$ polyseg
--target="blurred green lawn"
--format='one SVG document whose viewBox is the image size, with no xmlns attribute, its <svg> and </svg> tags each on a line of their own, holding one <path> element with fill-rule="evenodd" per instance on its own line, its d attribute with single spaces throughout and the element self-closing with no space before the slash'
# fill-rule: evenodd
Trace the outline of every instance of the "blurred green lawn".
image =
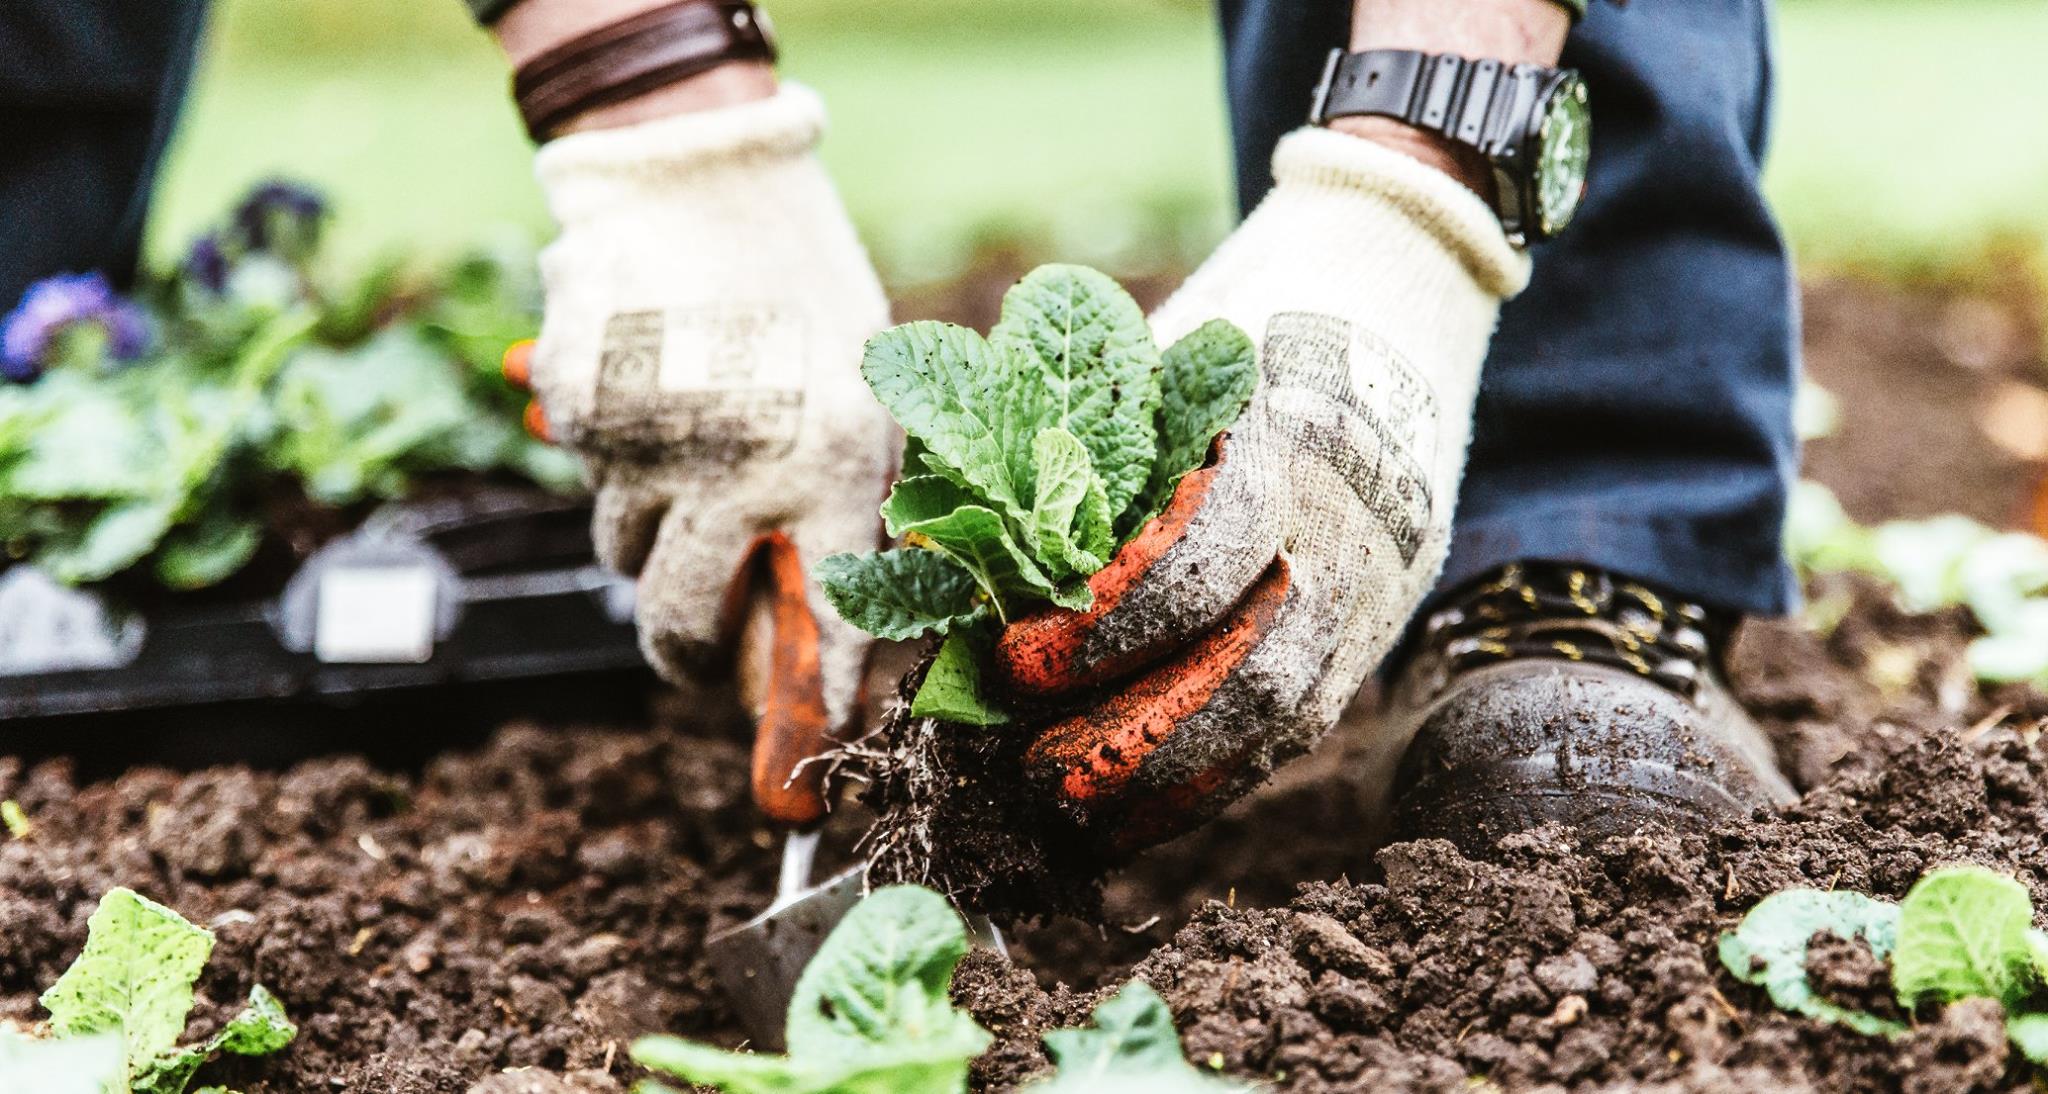
<svg viewBox="0 0 2048 1094">
<path fill-rule="evenodd" d="M 945 276 L 989 236 L 1023 239 L 1047 254 L 1126 270 L 1187 262 L 1229 223 L 1228 160 L 1214 19 L 1199 0 L 777 0 L 787 72 L 823 90 L 835 115 L 825 154 L 887 271 L 901 280 Z M 509 226 L 539 236 L 548 224 L 530 178 L 530 151 L 505 100 L 503 63 L 453 0 L 220 0 L 202 72 L 162 187 L 151 234 L 153 254 L 170 255 L 254 179 L 281 174 L 316 182 L 335 195 L 343 221 L 335 239 L 344 262 L 396 251 L 442 255 Z M 1801 255 L 1810 262 L 1916 269 L 1971 260 L 1996 238 L 2048 242 L 2047 81 L 2021 79 L 2048 38 L 2048 4 L 2038 0 L 1797 0 L 1782 12 L 1782 97 L 1770 186 Z"/>
</svg>

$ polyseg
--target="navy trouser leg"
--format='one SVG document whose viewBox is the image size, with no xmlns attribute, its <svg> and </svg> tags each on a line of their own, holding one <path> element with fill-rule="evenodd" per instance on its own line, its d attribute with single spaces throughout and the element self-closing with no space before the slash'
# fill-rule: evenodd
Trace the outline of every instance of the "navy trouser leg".
<svg viewBox="0 0 2048 1094">
<path fill-rule="evenodd" d="M 1783 613 L 1796 599 L 1795 583 L 1781 553 L 1781 527 L 1798 453 L 1790 412 L 1797 383 L 1797 302 L 1785 246 L 1759 189 L 1772 79 L 1768 0 L 1687 0 L 1596 5 L 1568 42 L 1564 63 L 1583 72 L 1592 90 L 1595 134 L 1590 192 L 1579 219 L 1560 239 L 1536 249 L 1532 286 L 1507 306 L 1485 370 L 1444 589 L 1514 560 L 1548 560 L 1605 567 L 1723 610 L 1752 614 Z M 1272 183 L 1266 165 L 1279 136 L 1300 125 L 1327 51 L 1348 39 L 1350 0 L 1221 0 L 1242 201 L 1253 205 Z"/>
<path fill-rule="evenodd" d="M 10 309 L 30 282 L 57 273 L 103 270 L 120 283 L 134 272 L 154 174 L 182 100 L 203 19 L 204 0 L 7 0 L 0 4 L 0 314 Z"/>
</svg>

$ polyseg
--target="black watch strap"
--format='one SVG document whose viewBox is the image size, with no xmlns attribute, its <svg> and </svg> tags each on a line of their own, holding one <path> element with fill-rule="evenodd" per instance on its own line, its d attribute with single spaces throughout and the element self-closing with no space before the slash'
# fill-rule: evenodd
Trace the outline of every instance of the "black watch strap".
<svg viewBox="0 0 2048 1094">
<path fill-rule="evenodd" d="M 1494 156 L 1520 110 L 1527 111 L 1531 99 L 1523 92 L 1549 71 L 1534 65 L 1509 65 L 1500 61 L 1399 50 L 1380 50 L 1349 54 L 1333 50 L 1311 112 L 1311 123 L 1321 125 L 1334 118 L 1353 116 L 1388 116 Z"/>
</svg>

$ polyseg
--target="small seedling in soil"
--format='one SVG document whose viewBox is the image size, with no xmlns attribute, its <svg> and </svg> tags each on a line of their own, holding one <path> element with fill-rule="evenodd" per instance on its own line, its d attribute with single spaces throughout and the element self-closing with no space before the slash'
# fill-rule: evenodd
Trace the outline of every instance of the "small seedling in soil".
<svg viewBox="0 0 2048 1094">
<path fill-rule="evenodd" d="M 904 700 L 880 735 L 848 755 L 867 776 L 881 818 L 868 843 L 872 880 L 929 883 L 963 903 L 1000 915 L 1087 911 L 1099 869 L 1016 778 L 1024 740 L 998 730 L 1018 713 L 990 688 L 984 666 L 998 627 L 1047 604 L 1077 611 L 1093 603 L 1088 581 L 1165 506 L 1181 479 L 1204 464 L 1216 439 L 1247 407 L 1258 381 L 1255 345 L 1243 331 L 1218 319 L 1161 351 L 1137 303 L 1109 277 L 1084 267 L 1039 267 L 1010 290 L 989 335 L 930 321 L 892 328 L 869 342 L 862 371 L 871 389 L 908 435 L 902 475 L 881 510 L 887 530 L 906 544 L 900 549 L 823 559 L 818 575 L 830 601 L 847 621 L 886 640 L 944 639 L 906 682 Z"/>
<path fill-rule="evenodd" d="M 990 1045 L 991 1036 L 950 998 L 953 972 L 968 950 L 967 928 L 942 896 L 913 885 L 878 890 L 855 907 L 825 941 L 800 978 L 789 1008 L 786 1057 L 730 1052 L 668 1036 L 643 1038 L 632 1047 L 633 1059 L 654 1071 L 735 1094 L 850 1094 L 885 1090 L 895 1094 L 955 1094 L 966 1089 L 969 1063 Z M 1135 981 L 1095 1009 L 1092 1028 L 1050 1032 L 1044 1042 L 1058 1069 L 1053 1076 L 1025 1088 L 1035 1094 L 1078 1094 L 1085 1091 L 1143 1091 L 1149 1094 L 1208 1094 L 1247 1089 L 1200 1073 L 1186 1061 L 1170 1012 L 1154 990 Z M 637 1094 L 674 1094 L 670 1087 L 647 1081 Z"/>
<path fill-rule="evenodd" d="M 1723 935 L 1720 946 L 1721 961 L 1739 980 L 1764 987 L 1777 1006 L 1869 1035 L 1896 1037 L 1908 1031 L 1904 1022 L 1841 1006 L 1820 997 L 1808 979 L 1806 951 L 1814 936 L 1828 933 L 1845 940 L 1862 939 L 1879 960 L 1888 959 L 1896 1001 L 1909 1014 L 1922 1005 L 1944 1005 L 1968 998 L 1995 998 L 2006 1008 L 2008 1035 L 2021 1052 L 2037 1064 L 2048 1064 L 2048 1008 L 2044 1008 L 2043 989 L 2048 986 L 2048 935 L 2032 926 L 2033 912 L 2027 889 L 2015 879 L 1979 867 L 1967 866 L 1936 870 L 1921 878 L 1898 905 L 1854 893 L 1795 889 L 1774 894 L 1751 910 L 1736 930 Z"/>
<path fill-rule="evenodd" d="M 122 887 L 107 893 L 89 921 L 89 938 L 81 955 L 40 1000 L 51 1016 L 48 1026 L 54 1042 L 0 1044 L 0 1076 L 10 1076 L 9 1067 L 97 1066 L 110 1060 L 112 1085 L 90 1089 L 146 1094 L 185 1094 L 197 1070 L 219 1055 L 262 1056 L 282 1050 L 298 1033 L 275 997 L 260 984 L 252 989 L 248 1004 L 212 1037 L 198 1044 L 179 1045 L 193 1002 L 193 989 L 213 949 L 213 934 L 183 919 L 176 912 Z M 207 1087 L 196 1094 L 227 1094 L 220 1087 Z M 44 1086 L 8 1086 L 4 1089 L 43 1090 Z"/>
</svg>

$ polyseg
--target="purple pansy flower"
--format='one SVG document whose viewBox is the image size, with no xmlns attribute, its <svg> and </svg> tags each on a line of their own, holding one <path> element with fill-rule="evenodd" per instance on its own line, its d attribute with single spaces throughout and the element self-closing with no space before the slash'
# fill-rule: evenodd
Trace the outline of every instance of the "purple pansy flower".
<svg viewBox="0 0 2048 1094">
<path fill-rule="evenodd" d="M 230 271 L 230 264 L 226 251 L 217 235 L 207 234 L 196 240 L 188 252 L 182 268 L 186 277 L 209 292 L 218 295 L 225 291 Z"/>
<path fill-rule="evenodd" d="M 275 180 L 258 186 L 245 198 L 234 214 L 233 222 L 240 242 L 251 251 L 269 251 L 288 258 L 308 256 L 317 242 L 321 223 L 327 212 L 326 201 L 322 195 L 308 187 L 287 181 Z"/>
<path fill-rule="evenodd" d="M 63 335 L 83 324 L 96 324 L 104 331 L 107 353 L 117 361 L 133 361 L 149 347 L 149 324 L 139 308 L 118 296 L 102 273 L 55 276 L 31 286 L 13 312 L 0 325 L 0 373 L 13 382 L 29 382 L 50 364 Z"/>
</svg>

